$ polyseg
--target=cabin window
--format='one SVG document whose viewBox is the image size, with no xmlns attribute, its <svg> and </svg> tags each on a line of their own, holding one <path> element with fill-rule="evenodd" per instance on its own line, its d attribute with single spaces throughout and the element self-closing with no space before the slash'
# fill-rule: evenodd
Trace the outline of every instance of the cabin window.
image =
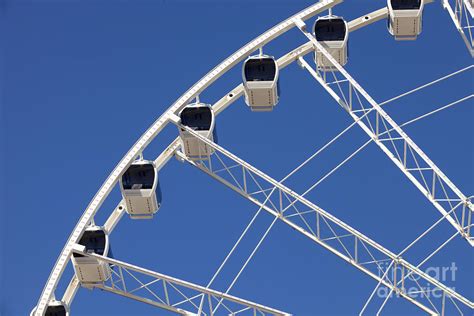
<svg viewBox="0 0 474 316">
<path fill-rule="evenodd" d="M 346 34 L 346 26 L 344 20 L 340 19 L 323 19 L 316 22 L 315 27 L 315 36 L 317 41 L 344 41 Z"/>
<path fill-rule="evenodd" d="M 206 131 L 210 129 L 212 122 L 212 115 L 211 110 L 207 107 L 190 107 L 184 109 L 181 114 L 181 123 L 186 126 L 194 130 L 201 131 Z"/>
<path fill-rule="evenodd" d="M 153 187 L 155 176 L 155 170 L 152 164 L 138 164 L 136 165 L 131 165 L 127 171 L 126 171 L 122 177 L 122 183 L 123 189 L 127 190 L 134 189 L 152 189 Z"/>
<path fill-rule="evenodd" d="M 420 8 L 421 6 L 421 0 L 391 0 L 391 5 L 394 10 L 416 10 Z"/>
<path fill-rule="evenodd" d="M 250 59 L 245 63 L 245 67 L 244 71 L 245 73 L 245 77 L 247 81 L 272 81 L 275 79 L 276 71 L 276 62 L 271 58 L 259 58 L 257 59 Z"/>
</svg>

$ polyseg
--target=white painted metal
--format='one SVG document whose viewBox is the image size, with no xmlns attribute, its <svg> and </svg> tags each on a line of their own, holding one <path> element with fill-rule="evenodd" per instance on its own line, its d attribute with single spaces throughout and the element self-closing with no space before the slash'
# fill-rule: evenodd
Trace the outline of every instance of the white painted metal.
<svg viewBox="0 0 474 316">
<path fill-rule="evenodd" d="M 461 36 L 466 45 L 472 57 L 474 57 L 474 39 L 473 35 L 474 19 L 474 12 L 473 5 L 471 0 L 442 0 L 443 7 L 447 10 L 454 24 Z"/>
<path fill-rule="evenodd" d="M 87 207 L 67 241 L 50 274 L 37 303 L 36 316 L 42 316 L 48 303 L 53 295 L 59 280 L 71 256 L 73 245 L 78 242 L 80 237 L 89 223 L 117 182 L 119 178 L 133 161 L 144 149 L 162 130 L 168 124 L 168 115 L 171 113 L 178 113 L 194 98 L 226 72 L 256 50 L 294 27 L 293 19 L 296 18 L 303 20 L 309 19 L 321 12 L 342 2 L 342 0 L 322 0 L 296 14 L 288 19 L 280 23 L 250 42 L 213 69 L 194 85 L 169 108 L 164 114 L 159 117 L 126 154 L 108 177 Z"/>
<path fill-rule="evenodd" d="M 109 236 L 110 236 L 111 232 L 113 231 L 125 212 L 125 203 L 123 199 L 122 199 L 115 208 L 105 223 L 104 226 L 105 231 L 107 231 Z"/>
<path fill-rule="evenodd" d="M 72 306 L 71 305 L 78 290 L 80 286 L 80 283 L 75 274 L 71 279 L 70 284 L 69 282 L 68 286 L 63 295 L 62 301 L 68 306 Z"/>
<path fill-rule="evenodd" d="M 244 58 L 252 51 L 272 40 L 293 27 L 293 18 L 304 20 L 310 17 L 343 1 L 341 0 L 322 1 L 299 13 L 295 16 L 281 23 L 245 46 L 214 69 L 189 90 L 164 114 L 154 123 L 125 156 L 109 177 L 84 213 L 65 247 L 54 268 L 42 293 L 38 306 L 38 310 L 34 315 L 42 315 L 49 298 L 53 295 L 55 288 L 73 248 L 74 239 L 78 239 L 86 225 L 90 221 L 117 180 L 120 175 L 132 161 L 164 127 L 168 122 L 168 114 L 177 113 L 192 99 L 229 69 Z M 312 51 L 313 43 L 310 41 L 284 56 L 279 61 L 280 68 L 285 66 L 298 58 Z M 239 85 L 230 93 L 214 105 L 217 114 L 231 104 L 243 94 L 243 85 Z M 350 22 L 349 29 L 354 30 L 381 19 L 384 14 L 382 9 L 371 14 Z M 166 163 L 174 151 L 180 146 L 177 138 L 157 160 Z M 77 279 L 73 278 L 64 296 L 73 297 L 78 285 Z M 122 212 L 114 211 L 110 218 L 113 228 L 121 217 Z M 417 305 L 427 311 L 424 307 Z"/>
<path fill-rule="evenodd" d="M 388 17 L 388 27 L 390 34 L 394 35 L 396 40 L 415 40 L 422 30 L 422 18 L 423 14 L 424 2 L 420 0 L 420 6 L 418 9 L 406 10 L 395 10 L 392 5 L 392 0 L 387 0 L 387 5 L 389 14 Z"/>
<path fill-rule="evenodd" d="M 357 123 L 375 142 L 428 199 L 442 215 L 446 215 L 448 206 L 462 200 L 467 210 L 467 217 L 462 210 L 462 218 L 466 218 L 467 224 L 447 215 L 446 220 L 474 247 L 474 241 L 470 237 L 470 226 L 472 222 L 472 214 L 474 207 L 472 203 L 431 160 L 381 107 L 349 74 L 316 40 L 307 30 L 304 21 L 294 20 L 304 34 L 333 63 L 339 72 L 349 84 L 349 96 L 339 96 L 325 81 L 323 77 L 314 71 L 309 72 L 323 87 L 351 116 Z M 393 145 L 393 148 L 388 148 L 379 138 L 380 129 L 389 130 L 390 126 L 397 137 L 388 136 Z M 421 170 L 418 161 L 422 161 L 433 175 L 433 186 L 429 186 L 422 171 L 429 170 Z M 366 107 L 361 103 L 360 113 L 354 107 L 353 94 L 357 93 L 356 97 L 360 100 L 360 95 L 367 102 Z M 407 157 L 410 153 L 418 168 L 410 168 L 407 164 Z M 400 142 L 404 153 L 400 154 L 395 142 Z M 443 199 L 439 199 L 440 186 L 444 192 Z M 371 111 L 375 112 L 372 118 L 368 115 Z M 368 125 L 361 119 L 364 115 Z M 307 70 L 312 68 L 308 65 L 304 65 Z"/>
<path fill-rule="evenodd" d="M 82 285 L 87 286 L 91 284 L 99 283 L 107 281 L 110 278 L 111 274 L 110 266 L 106 263 L 87 256 L 72 256 L 72 262 L 76 277 Z M 109 239 L 108 234 L 103 228 L 96 226 L 89 226 L 85 231 L 85 233 L 92 232 L 100 230 L 104 230 L 105 234 L 105 242 L 104 255 L 107 256 L 110 248 L 110 243 Z M 79 245 L 83 249 L 85 250 L 85 246 Z"/>
<path fill-rule="evenodd" d="M 140 186 L 128 188 L 124 187 L 123 179 L 124 175 L 119 179 L 121 193 L 126 205 L 126 211 L 132 219 L 151 219 L 155 213 L 159 210 L 161 201 L 158 201 L 157 196 L 157 188 L 159 191 L 159 183 L 158 172 L 154 162 L 141 159 L 133 162 L 129 169 L 135 166 L 152 165 L 154 170 L 154 179 L 152 188 L 144 188 Z"/>
<path fill-rule="evenodd" d="M 254 56 L 250 56 L 243 64 L 242 71 L 243 82 L 245 90 L 245 101 L 252 111 L 271 111 L 278 102 L 279 100 L 278 82 L 279 76 L 279 68 L 273 56 L 263 55 L 258 55 Z M 273 80 L 262 80 L 258 81 L 248 80 L 245 71 L 246 66 L 253 61 L 258 61 L 263 59 L 272 59 L 275 63 L 275 74 Z"/>
<path fill-rule="evenodd" d="M 392 279 L 393 273 L 387 278 L 381 278 L 378 272 L 385 272 L 379 264 L 372 268 L 360 262 L 356 254 L 355 240 L 364 245 L 365 249 L 376 262 L 387 261 L 394 261 L 394 269 L 404 269 L 407 274 L 416 275 L 417 280 L 422 279 L 438 291 L 445 292 L 448 296 L 457 300 L 469 308 L 474 309 L 474 303 L 425 273 L 363 234 L 308 200 L 218 145 L 189 130 L 198 139 L 215 149 L 215 154 L 211 157 L 216 157 L 213 162 L 206 165 L 204 161 L 194 161 L 189 159 L 181 153 L 177 153 L 179 157 L 235 191 L 273 215 L 277 217 L 283 222 L 317 243 L 389 288 L 393 288 L 400 295 L 412 303 L 429 313 L 434 314 L 432 310 L 417 300 L 416 295 L 405 291 L 403 287 L 398 289 L 396 279 Z M 327 242 L 328 238 L 322 238 L 323 234 L 322 227 L 318 224 L 315 230 L 311 227 L 315 224 L 314 216 L 316 216 L 316 223 L 324 222 L 329 229 L 329 234 L 332 239 L 340 241 L 338 246 Z M 293 218 L 302 219 L 303 226 L 298 225 Z M 179 123 L 179 118 L 175 117 L 172 122 L 183 128 Z M 274 191 L 273 198 L 264 192 Z M 259 190 L 254 192 L 249 188 L 253 185 Z M 300 211 L 303 207 L 310 210 L 304 213 Z M 289 209 L 294 209 L 294 213 L 288 214 Z M 348 243 L 340 240 L 351 240 L 352 236 L 352 242 Z M 236 165 L 241 168 L 228 168 Z"/>
<path fill-rule="evenodd" d="M 210 311 L 217 302 L 222 299 L 225 303 L 226 307 L 226 313 L 233 315 L 237 315 L 239 310 L 247 310 L 264 315 L 269 314 L 273 315 L 290 316 L 288 313 L 227 294 L 169 276 L 114 259 L 81 251 L 79 247 L 74 247 L 74 252 L 78 253 L 108 265 L 113 265 L 115 269 L 119 269 L 119 271 L 114 273 L 117 279 L 111 281 L 111 285 L 103 284 L 96 284 L 94 287 L 135 299 L 141 295 L 138 290 L 152 291 L 151 284 L 157 284 L 162 290 L 161 292 L 153 291 L 152 295 L 153 299 L 143 297 L 141 301 L 182 314 L 189 315 L 214 315 Z M 131 271 L 154 278 L 151 280 L 148 277 L 148 283 L 142 282 L 133 275 L 130 276 L 141 285 L 137 288 L 131 288 L 126 286 L 128 281 L 123 278 Z M 198 301 L 203 297 L 212 302 L 210 305 L 201 305 L 192 302 Z M 179 307 L 187 305 L 183 304 L 188 302 L 187 306 L 196 308 L 194 311 L 184 310 Z M 186 289 L 189 291 L 184 291 L 180 289 Z M 189 290 L 193 291 L 191 295 Z"/>
<path fill-rule="evenodd" d="M 387 9 L 386 7 L 370 13 L 360 17 L 360 18 L 348 22 L 348 26 L 350 31 L 354 31 L 358 29 L 373 23 L 381 20 L 387 18 L 388 14 L 388 7 Z"/>
<path fill-rule="evenodd" d="M 474 18 L 474 0 L 464 0 L 465 6 L 466 4 L 466 9 L 467 9 L 472 19 L 473 16 Z"/>
</svg>

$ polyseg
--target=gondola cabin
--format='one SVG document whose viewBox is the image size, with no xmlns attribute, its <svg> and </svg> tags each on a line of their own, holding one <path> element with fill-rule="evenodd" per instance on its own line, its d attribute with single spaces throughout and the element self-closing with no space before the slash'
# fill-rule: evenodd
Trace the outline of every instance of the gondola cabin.
<svg viewBox="0 0 474 316">
<path fill-rule="evenodd" d="M 279 86 L 278 82 L 279 74 L 279 70 L 278 65 L 274 57 L 265 55 L 259 55 L 255 56 L 251 56 L 244 62 L 242 72 L 244 88 L 245 88 L 245 101 L 252 111 L 271 111 L 278 102 L 279 100 Z"/>
<path fill-rule="evenodd" d="M 59 301 L 53 300 L 48 305 L 45 311 L 45 316 L 69 316 L 69 311 L 67 307 L 63 302 Z"/>
<path fill-rule="evenodd" d="M 84 285 L 104 282 L 110 278 L 111 272 L 109 264 L 103 261 L 77 253 L 73 253 L 72 261 L 75 273 L 79 281 Z M 109 241 L 109 237 L 106 231 L 102 227 L 92 226 L 86 229 L 79 242 L 79 244 L 85 246 L 85 251 L 88 253 L 92 253 L 105 256 L 111 256 Z"/>
<path fill-rule="evenodd" d="M 422 30 L 423 0 L 388 0 L 387 4 L 388 8 L 388 31 L 394 36 L 396 40 L 415 40 Z"/>
<path fill-rule="evenodd" d="M 348 38 L 349 34 L 347 22 L 343 18 L 334 16 L 328 16 L 324 17 L 321 17 L 316 20 L 313 27 L 313 34 L 318 43 L 322 45 L 331 56 L 342 66 L 346 65 L 348 58 Z M 322 52 L 316 49 L 315 54 L 315 62 L 319 70 L 335 70 L 336 68 Z"/>
<path fill-rule="evenodd" d="M 191 129 L 196 133 L 212 141 L 217 143 L 217 134 L 215 126 L 215 114 L 210 104 L 194 103 L 186 106 L 180 113 L 181 124 Z M 183 151 L 187 157 L 193 160 L 205 160 L 214 152 L 213 148 L 204 143 L 185 129 L 180 128 L 180 135 L 182 142 Z"/>
<path fill-rule="evenodd" d="M 145 160 L 137 160 L 131 164 L 122 176 L 120 180 L 120 187 L 123 198 L 126 203 L 126 210 L 132 219 L 148 219 L 153 217 L 160 207 L 162 198 L 158 175 L 154 162 Z"/>
</svg>

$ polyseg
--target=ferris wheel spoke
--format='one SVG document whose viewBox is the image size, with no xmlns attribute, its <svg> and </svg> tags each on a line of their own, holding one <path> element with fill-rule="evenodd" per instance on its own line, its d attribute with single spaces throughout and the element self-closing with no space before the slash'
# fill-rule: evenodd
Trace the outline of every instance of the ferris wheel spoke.
<svg viewBox="0 0 474 316">
<path fill-rule="evenodd" d="M 106 282 L 91 285 L 92 288 L 96 288 L 136 300 L 183 315 L 222 315 L 216 312 L 217 307 L 209 303 L 212 301 L 220 302 L 220 305 L 229 313 L 233 315 L 246 311 L 258 312 L 264 315 L 290 315 L 282 311 L 246 300 L 185 281 L 160 273 L 143 268 L 121 261 L 107 257 L 83 251 L 80 245 L 76 245 L 73 251 L 87 257 L 91 257 L 107 263 L 111 265 L 113 269 L 120 270 L 115 275 L 119 280 L 114 280 L 110 279 Z M 118 284 L 123 284 L 123 286 L 118 286 Z"/>
<path fill-rule="evenodd" d="M 410 293 L 414 294 L 419 294 L 423 295 L 437 313 L 439 314 L 438 308 L 442 309 L 441 315 L 445 315 L 444 312 L 446 306 L 445 301 L 445 293 L 443 293 L 442 299 L 439 303 L 437 308 L 430 298 L 430 296 L 436 295 L 436 289 L 429 290 L 425 290 L 413 276 L 412 272 L 405 273 L 407 274 L 402 274 L 400 279 L 397 284 L 397 287 L 401 285 L 408 279 L 414 281 L 418 290 L 413 290 L 413 288 L 410 289 Z M 423 265 L 430 259 L 450 242 L 459 233 L 456 232 L 434 251 L 419 263 L 415 268 L 419 268 Z M 381 285 L 380 281 L 375 287 L 373 291 L 367 300 L 361 311 L 359 315 L 362 315 L 370 303 L 373 298 L 376 291 Z M 388 300 L 392 296 L 393 288 L 391 288 L 389 293 L 386 297 L 380 308 L 378 313 L 380 313 Z M 453 300 L 451 300 L 456 309 L 460 315 L 464 315 L 463 314 L 456 302 Z M 405 253 L 407 249 L 415 243 L 412 244 L 397 255 L 400 256 Z M 428 231 L 433 227 L 440 222 L 436 222 Z M 419 240 L 418 238 L 415 242 Z"/>
<path fill-rule="evenodd" d="M 290 203 L 302 208 L 306 207 L 314 211 L 313 213 L 299 214 L 307 219 L 303 222 L 297 223 L 298 216 L 287 217 L 283 211 L 284 209 L 265 202 L 263 196 L 250 195 L 245 191 L 240 189 L 245 185 L 236 186 L 221 176 L 223 174 L 216 174 L 195 161 L 190 159 L 180 151 L 176 153 L 179 158 L 198 168 L 259 206 L 294 229 L 335 254 L 340 258 L 367 274 L 388 288 L 393 288 L 394 292 L 429 313 L 434 313 L 424 300 L 405 290 L 410 280 L 405 279 L 402 283 L 398 283 L 397 270 L 404 275 L 408 273 L 416 276 L 417 280 L 421 279 L 437 291 L 445 292 L 470 309 L 474 308 L 473 303 L 464 297 L 409 263 L 403 259 L 335 217 L 298 194 L 223 148 L 185 126 L 179 123 L 179 117 L 172 121 L 180 128 L 185 129 L 200 141 L 213 148 L 214 154 L 205 159 L 215 159 L 214 157 L 218 152 L 221 160 L 227 159 L 229 164 L 240 164 L 243 173 L 251 174 L 264 185 L 275 187 L 277 191 L 287 195 L 292 198 Z M 305 222 L 316 224 L 318 216 L 327 222 L 328 226 L 318 225 L 313 233 L 305 228 Z M 383 262 L 393 262 L 392 271 L 382 278 L 387 268 L 383 267 Z M 349 238 L 355 240 L 349 248 L 343 241 Z M 372 264 L 366 264 L 369 259 Z M 236 179 L 243 178 L 236 175 Z"/>
<path fill-rule="evenodd" d="M 343 78 L 348 79 L 348 88 L 340 91 L 347 91 L 348 97 L 346 98 L 340 95 L 329 86 L 321 75 L 316 71 L 300 56 L 300 62 L 304 67 L 323 87 L 350 115 L 354 120 L 371 138 L 395 164 L 415 185 L 428 199 L 438 211 L 445 215 L 452 205 L 460 200 L 465 202 L 468 212 L 474 212 L 474 207 L 472 203 L 408 136 L 401 128 L 370 96 L 321 45 L 312 35 L 307 32 L 303 21 L 294 21 L 305 35 L 335 66 Z M 468 228 L 472 222 L 460 223 L 456 216 L 447 215 L 446 219 L 468 242 L 473 247 L 474 243 L 470 237 Z M 380 141 L 381 134 L 385 135 L 384 141 Z M 390 141 L 391 147 L 385 145 L 386 141 Z M 353 101 L 354 95 L 359 104 Z M 363 119 L 367 120 L 371 124 L 366 124 Z M 362 110 L 362 115 L 355 110 Z M 442 199 L 438 198 L 441 190 Z M 473 218 L 469 214 L 466 218 Z"/>
</svg>

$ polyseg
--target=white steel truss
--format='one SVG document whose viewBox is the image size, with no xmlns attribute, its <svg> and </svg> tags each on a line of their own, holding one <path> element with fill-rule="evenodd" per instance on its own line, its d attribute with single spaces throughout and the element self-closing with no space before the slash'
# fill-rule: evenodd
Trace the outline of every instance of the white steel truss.
<svg viewBox="0 0 474 316">
<path fill-rule="evenodd" d="M 402 129 L 382 108 L 352 77 L 316 40 L 306 29 L 304 22 L 296 20 L 295 22 L 304 34 L 335 66 L 338 72 L 332 71 L 320 72 L 312 68 L 303 58 L 299 58 L 300 63 L 355 121 L 423 194 L 470 245 L 474 247 L 474 239 L 471 235 L 472 220 L 474 209 L 471 199 L 465 196 L 455 185 L 414 142 Z M 327 82 L 332 81 L 337 90 Z M 447 213 L 454 209 L 452 213 Z"/>
<path fill-rule="evenodd" d="M 175 153 L 180 160 L 186 161 L 246 198 L 294 229 L 368 275 L 400 296 L 432 315 L 439 314 L 447 300 L 456 306 L 461 305 L 465 308 L 474 309 L 474 303 L 425 273 L 402 258 L 379 244 L 287 187 L 231 153 L 220 146 L 201 136 L 179 122 L 179 118 L 175 117 L 173 122 L 180 128 L 185 129 L 205 144 L 215 149 L 215 154 L 204 156 L 202 160 L 194 161 L 188 158 L 180 150 Z M 441 298 L 432 296 L 432 293 L 443 293 Z M 418 280 L 424 280 L 425 286 Z M 417 291 L 412 290 L 417 287 Z"/>
<path fill-rule="evenodd" d="M 83 251 L 84 246 L 76 244 L 73 249 L 74 252 L 109 263 L 111 267 L 112 275 L 107 282 L 95 284 L 90 287 L 100 289 L 158 307 L 182 315 L 200 315 L 204 316 L 223 315 L 277 315 L 286 316 L 290 314 L 259 304 L 188 282 L 160 273 L 104 256 L 88 253 Z"/>
<path fill-rule="evenodd" d="M 442 0 L 443 7 L 447 10 L 455 26 L 459 32 L 469 51 L 472 57 L 474 57 L 474 43 L 473 39 L 474 17 L 474 11 L 473 2 L 470 0 Z"/>
<path fill-rule="evenodd" d="M 113 170 L 84 212 L 70 236 L 55 265 L 42 292 L 33 315 L 43 315 L 48 302 L 55 297 L 56 287 L 75 246 L 87 225 L 93 220 L 94 216 L 117 182 L 122 173 L 127 169 L 130 164 L 164 128 L 182 108 L 230 69 L 236 65 L 254 51 L 273 40 L 295 26 L 295 22 L 303 21 L 342 2 L 344 0 L 321 0 L 272 28 L 244 46 L 213 69 L 187 91 L 161 116 L 154 123 L 139 139 Z M 349 23 L 349 31 L 353 31 L 387 17 L 387 9 L 383 8 L 354 20 Z M 281 69 L 315 49 L 311 40 L 278 59 L 278 63 Z M 239 85 L 224 97 L 214 104 L 213 108 L 217 114 L 225 109 L 243 95 L 243 86 Z M 179 139 L 175 139 L 169 146 L 155 161 L 158 166 L 162 167 L 179 147 Z M 125 212 L 121 202 L 113 211 L 105 225 L 110 233 Z M 63 296 L 63 301 L 70 305 L 79 286 L 77 278 L 73 277 Z M 316 214 L 317 221 L 329 220 L 314 210 L 309 210 L 305 212 L 296 212 L 288 215 L 288 218 L 297 218 L 302 219 L 310 213 Z M 347 236 L 343 234 L 334 235 L 320 240 L 329 244 L 337 241 L 338 245 L 344 245 L 347 241 Z M 400 295 L 411 301 L 424 310 L 430 313 L 431 309 L 413 299 L 402 291 L 396 291 L 396 287 L 391 287 Z M 460 301 L 456 293 L 443 293 L 443 298 L 453 302 Z M 354 234 L 354 241 L 359 247 L 369 248 L 361 238 Z M 262 189 L 252 193 L 270 197 L 269 190 Z M 381 280 L 381 284 L 390 286 L 389 278 L 380 276 L 377 280 Z M 376 265 L 379 273 L 385 271 L 379 268 L 381 260 L 369 260 Z M 343 257 L 318 241 L 323 246 L 347 261 L 349 257 Z M 455 208 L 448 212 L 443 218 L 450 214 L 463 203 L 458 203 Z M 291 209 L 295 209 L 296 200 L 288 204 Z M 468 305 L 472 308 L 472 302 L 461 300 L 464 305 Z M 385 269 L 388 276 L 391 270 L 396 275 L 396 269 Z M 471 224 L 467 224 L 465 228 L 470 229 Z M 393 263 L 396 259 L 386 259 Z M 429 3 L 433 0 L 424 0 L 425 3 Z M 220 174 L 229 168 L 225 167 Z M 359 252 L 358 258 L 364 255 Z M 473 222 L 470 217 L 468 223 Z M 372 264 L 365 262 L 366 266 Z M 318 222 L 318 227 L 323 223 Z M 366 271 L 357 266 L 361 270 L 367 273 Z M 364 265 L 360 259 L 360 264 Z M 263 208 L 268 211 L 267 207 Z"/>
</svg>

